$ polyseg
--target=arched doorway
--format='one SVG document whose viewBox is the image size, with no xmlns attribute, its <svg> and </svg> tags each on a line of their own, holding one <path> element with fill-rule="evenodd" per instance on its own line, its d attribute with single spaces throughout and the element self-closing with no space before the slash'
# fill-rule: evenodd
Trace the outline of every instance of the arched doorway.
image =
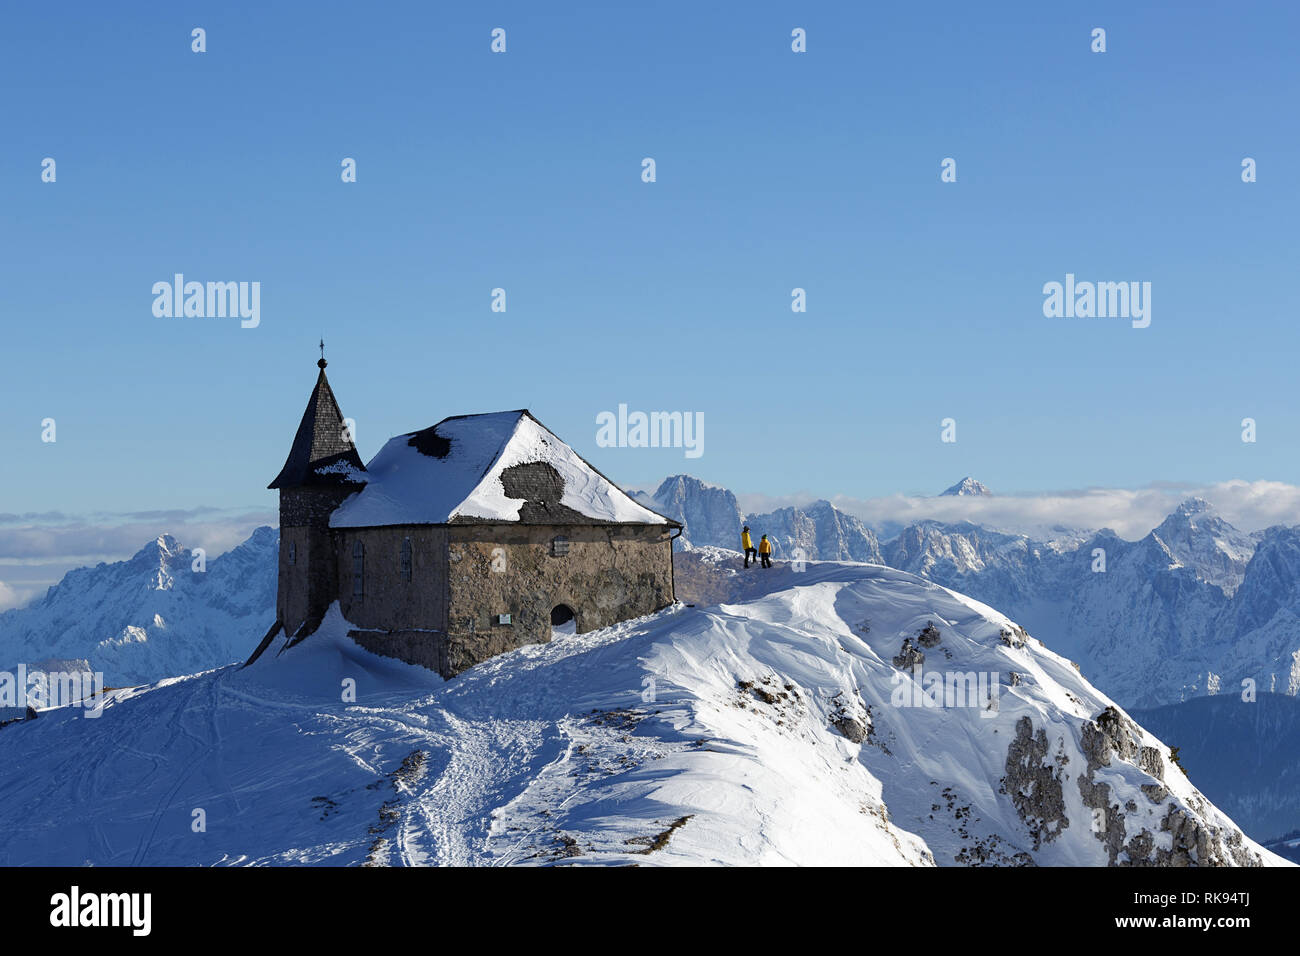
<svg viewBox="0 0 1300 956">
<path fill-rule="evenodd" d="M 565 604 L 558 604 L 552 610 L 550 615 L 553 634 L 576 634 L 576 618 L 573 609 Z"/>
</svg>

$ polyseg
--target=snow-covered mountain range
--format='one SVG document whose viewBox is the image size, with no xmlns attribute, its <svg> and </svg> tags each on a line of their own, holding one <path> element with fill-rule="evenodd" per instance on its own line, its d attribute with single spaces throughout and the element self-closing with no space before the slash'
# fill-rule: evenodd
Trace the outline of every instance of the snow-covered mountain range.
<svg viewBox="0 0 1300 956">
<path fill-rule="evenodd" d="M 734 550 L 742 521 L 775 540 L 779 567 L 800 552 L 808 560 L 852 560 L 897 567 L 998 608 L 1080 665 L 1083 674 L 1122 706 L 1141 710 L 1166 741 L 1181 746 L 1203 767 L 1219 758 L 1198 759 L 1206 712 L 1196 701 L 1214 692 L 1226 714 L 1241 700 L 1241 679 L 1251 677 L 1262 700 L 1269 692 L 1295 697 L 1300 666 L 1300 528 L 1273 527 L 1252 535 L 1239 532 L 1198 499 L 1185 502 L 1142 539 L 1129 542 L 1104 529 L 1049 543 L 968 523 L 916 522 L 882 543 L 870 526 L 824 502 L 760 514 L 744 514 L 731 491 L 678 475 L 638 500 L 686 526 L 677 574 L 681 599 L 706 604 L 732 600 L 749 585 L 757 598 L 770 586 L 756 578 L 720 594 L 696 589 L 690 555 L 714 547 Z M 32 606 L 0 614 L 0 669 L 73 661 L 103 672 L 109 687 L 146 683 L 244 660 L 274 618 L 277 533 L 261 527 L 241 546 L 195 570 L 194 553 L 166 534 L 126 561 L 77 569 Z M 1253 835 L 1274 836 L 1300 825 L 1291 794 L 1300 792 L 1287 760 L 1260 760 L 1233 778 L 1203 770 L 1205 791 Z M 1233 726 L 1233 746 L 1257 754 L 1269 751 L 1273 725 L 1244 710 Z M 1098 570 L 1097 550 L 1104 551 L 1105 572 Z M 1282 704 L 1269 712 L 1290 713 Z"/>
<path fill-rule="evenodd" d="M 262 526 L 241 545 L 213 559 L 204 559 L 169 535 L 158 536 L 128 560 L 72 570 L 33 605 L 0 613 L 0 669 L 12 671 L 17 664 L 55 669 L 62 661 L 103 673 L 108 686 L 127 686 L 195 672 L 245 658 L 274 619 L 278 531 Z"/>
<path fill-rule="evenodd" d="M 754 529 L 756 542 L 760 533 L 765 533 L 775 542 L 777 557 L 789 560 L 800 550 L 805 560 L 836 560 L 884 563 L 877 535 L 859 519 L 837 509 L 824 499 L 806 506 L 785 508 L 764 514 L 743 515 L 734 493 L 726 489 L 706 484 L 691 476 L 679 475 L 665 479 L 652 495 L 641 492 L 632 493 L 635 500 L 682 523 L 684 529 L 681 541 L 685 544 L 703 545 L 738 550 L 740 528 L 747 523 Z"/>
<path fill-rule="evenodd" d="M 445 682 L 430 671 L 371 655 L 350 640 L 336 604 L 317 633 L 291 649 L 276 643 L 255 662 L 114 693 L 96 719 L 68 707 L 0 728 L 0 760 L 25 772 L 0 776 L 0 864 L 526 864 L 1258 865 L 1286 865 L 1247 837 L 1197 790 L 1164 746 L 1056 655 L 1000 613 L 910 574 L 878 566 L 813 562 L 801 573 L 781 564 L 759 579 L 730 553 L 697 549 L 689 561 L 696 581 L 737 599 L 708 608 L 677 605 L 649 617 L 508 652 Z M 759 581 L 771 591 L 746 598 Z"/>
<path fill-rule="evenodd" d="M 1086 675 L 1125 707 L 1155 707 L 1211 693 L 1240 693 L 1243 679 L 1252 679 L 1257 692 L 1297 695 L 1300 677 L 1300 527 L 1274 527 L 1255 534 L 1240 533 L 1198 498 L 1185 502 L 1141 540 L 1127 541 L 1105 529 L 1062 541 L 1045 542 L 968 523 L 917 522 L 883 543 L 862 521 L 825 501 L 758 514 L 744 514 L 732 492 L 681 474 L 664 481 L 653 495 L 634 494 L 639 502 L 683 523 L 682 546 L 736 549 L 742 523 L 774 540 L 777 559 L 860 561 L 899 568 L 974 597 L 1024 622 L 1034 632 L 1052 635 L 1052 648 L 1078 662 Z M 88 659 L 113 685 L 151 681 L 242 659 L 274 618 L 276 531 L 262 527 L 241 546 L 208 562 L 205 572 L 192 570 L 193 553 L 165 534 L 127 561 L 74 570 L 33 605 L 0 614 L 0 667 L 58 659 Z"/>
<path fill-rule="evenodd" d="M 1052 635 L 1052 648 L 1078 662 L 1084 674 L 1125 706 L 1154 707 L 1212 693 L 1241 692 L 1243 680 L 1254 680 L 1256 691 L 1296 695 L 1300 682 L 1300 527 L 1273 527 L 1252 535 L 1236 530 L 1201 499 L 1188 499 L 1140 541 L 1126 541 L 1107 529 L 1046 542 L 969 523 L 917 522 L 882 543 L 863 522 L 826 502 L 764 514 L 743 515 L 733 494 L 677 475 L 640 501 L 684 523 L 683 545 L 738 549 L 736 530 L 742 521 L 777 541 L 777 558 L 791 559 L 797 548 L 810 559 L 868 561 L 906 570 L 981 600 L 1025 623 L 1034 632 Z"/>
</svg>

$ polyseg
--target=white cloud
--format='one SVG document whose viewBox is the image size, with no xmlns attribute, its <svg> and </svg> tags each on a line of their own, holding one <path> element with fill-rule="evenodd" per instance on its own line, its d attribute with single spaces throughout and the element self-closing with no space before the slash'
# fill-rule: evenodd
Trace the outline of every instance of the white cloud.
<svg viewBox="0 0 1300 956">
<path fill-rule="evenodd" d="M 42 582 L 36 585 L 0 581 L 0 612 L 23 606 L 39 595 L 43 595 L 48 585 Z"/>
</svg>

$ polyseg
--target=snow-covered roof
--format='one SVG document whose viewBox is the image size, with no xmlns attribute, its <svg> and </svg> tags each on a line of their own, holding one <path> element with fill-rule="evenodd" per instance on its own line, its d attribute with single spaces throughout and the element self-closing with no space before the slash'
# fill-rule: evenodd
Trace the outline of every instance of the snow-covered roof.
<svg viewBox="0 0 1300 956">
<path fill-rule="evenodd" d="M 344 501 L 331 517 L 330 526 L 336 528 L 480 522 L 511 522 L 545 524 L 637 523 L 670 525 L 675 523 L 634 501 L 525 410 L 450 417 L 429 428 L 391 438 L 366 467 L 367 485 Z"/>
</svg>

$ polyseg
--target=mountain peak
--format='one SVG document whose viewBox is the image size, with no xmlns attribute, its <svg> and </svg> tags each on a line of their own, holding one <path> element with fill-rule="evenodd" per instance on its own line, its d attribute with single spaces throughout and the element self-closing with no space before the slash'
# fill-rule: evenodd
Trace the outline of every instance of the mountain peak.
<svg viewBox="0 0 1300 956">
<path fill-rule="evenodd" d="M 159 535 L 152 541 L 143 546 L 132 558 L 152 561 L 156 559 L 165 559 L 176 555 L 186 550 L 177 538 L 165 533 Z"/>
<path fill-rule="evenodd" d="M 1185 516 L 1192 516 L 1200 514 L 1214 514 L 1214 508 L 1206 499 L 1199 497 L 1192 497 L 1181 502 L 1175 510 L 1174 514 Z"/>
<path fill-rule="evenodd" d="M 264 545 L 278 540 L 279 530 L 270 526 L 264 525 L 256 528 L 247 540 L 243 544 Z"/>
<path fill-rule="evenodd" d="M 676 487 L 694 488 L 726 491 L 721 486 L 710 483 L 688 474 L 678 474 L 666 477 L 660 484 L 654 494 L 655 498 L 660 496 Z"/>
<path fill-rule="evenodd" d="M 1182 501 L 1148 537 L 1156 541 L 1182 565 L 1193 568 L 1198 579 L 1217 586 L 1230 595 L 1243 580 L 1246 566 L 1255 550 L 1255 540 L 1220 517 L 1211 504 L 1203 498 L 1193 497 Z"/>
<path fill-rule="evenodd" d="M 972 477 L 966 476 L 961 481 L 942 492 L 940 496 L 989 496 L 992 494 L 987 487 Z"/>
</svg>

